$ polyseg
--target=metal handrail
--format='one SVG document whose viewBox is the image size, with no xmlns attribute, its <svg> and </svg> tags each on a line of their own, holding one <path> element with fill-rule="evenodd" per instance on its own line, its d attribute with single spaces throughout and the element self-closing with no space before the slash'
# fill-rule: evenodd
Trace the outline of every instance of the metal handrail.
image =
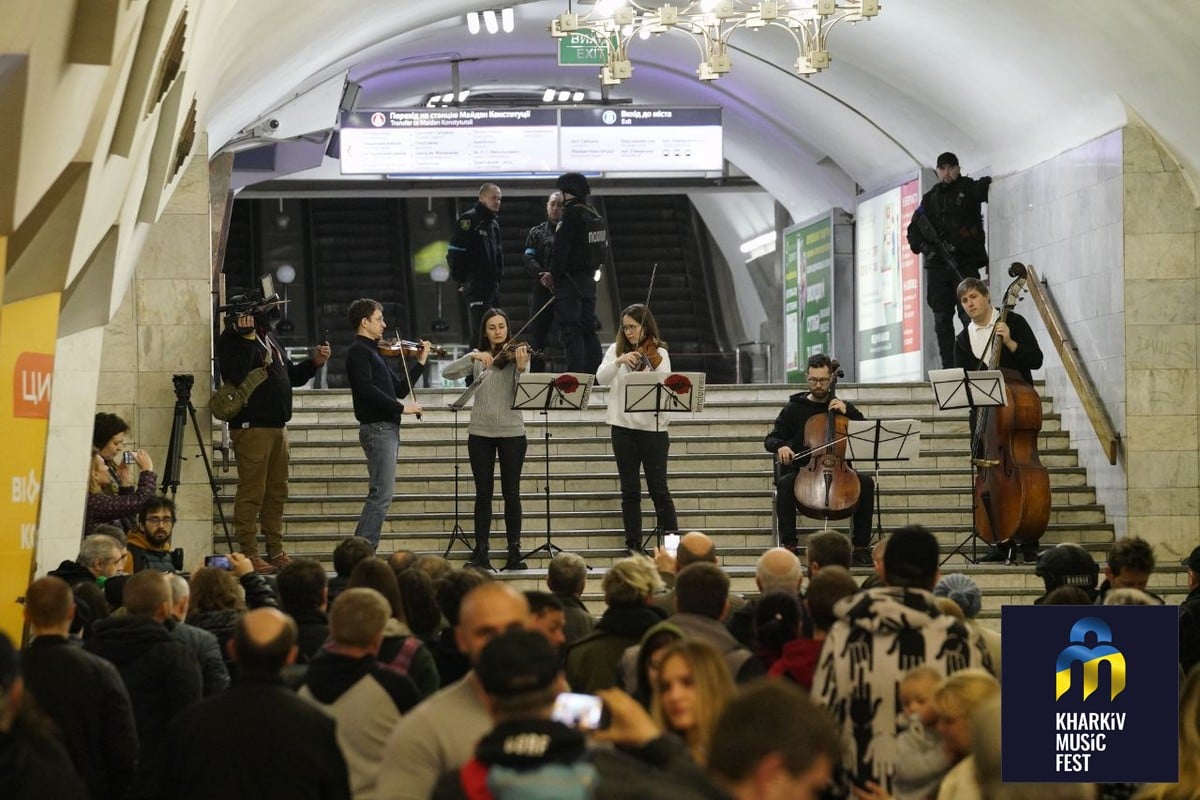
<svg viewBox="0 0 1200 800">
<path fill-rule="evenodd" d="M 1071 381 L 1110 464 L 1116 465 L 1121 437 L 1112 422 L 1080 358 L 1079 351 L 1069 333 L 1044 281 L 1039 278 L 1032 265 L 1027 265 L 1029 277 L 1027 286 L 1063 365 Z"/>
</svg>

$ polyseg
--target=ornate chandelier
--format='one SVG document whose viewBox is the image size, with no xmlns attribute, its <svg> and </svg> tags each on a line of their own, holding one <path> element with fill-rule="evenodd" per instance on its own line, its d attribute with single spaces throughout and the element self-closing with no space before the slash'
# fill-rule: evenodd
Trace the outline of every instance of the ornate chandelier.
<svg viewBox="0 0 1200 800">
<path fill-rule="evenodd" d="M 701 81 L 712 81 L 731 71 L 731 60 L 727 50 L 730 37 L 739 29 L 780 28 L 793 38 L 798 55 L 794 67 L 799 75 L 810 75 L 827 68 L 831 62 L 826 40 L 834 26 L 843 21 L 857 22 L 875 17 L 880 9 L 879 0 L 712 0 L 657 4 L 644 0 L 599 0 L 587 14 L 563 13 L 551 22 L 550 30 L 554 37 L 589 37 L 607 56 L 600 76 L 604 84 L 618 84 L 633 73 L 628 51 L 633 40 L 675 31 L 691 34 L 702 56 L 696 73 Z"/>
</svg>

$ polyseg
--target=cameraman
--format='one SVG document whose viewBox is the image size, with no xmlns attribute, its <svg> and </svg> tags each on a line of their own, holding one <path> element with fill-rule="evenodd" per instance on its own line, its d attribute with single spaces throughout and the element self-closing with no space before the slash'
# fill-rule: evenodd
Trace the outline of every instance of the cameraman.
<svg viewBox="0 0 1200 800">
<path fill-rule="evenodd" d="M 217 354 L 222 381 L 240 385 L 252 370 L 266 365 L 268 378 L 249 395 L 244 407 L 228 424 L 239 477 L 234 506 L 234 527 L 241 551 L 259 574 L 272 574 L 290 562 L 282 542 L 282 512 L 288 493 L 288 444 L 285 425 L 292 416 L 292 387 L 302 385 L 315 376 L 316 371 L 330 358 L 331 350 L 327 342 L 319 345 L 311 359 L 295 364 L 288 361 L 283 348 L 271 333 L 279 318 L 278 302 L 264 300 L 260 293 L 231 298 L 225 328 L 218 339 Z M 260 525 L 266 542 L 267 559 L 259 555 L 256 531 Z"/>
</svg>

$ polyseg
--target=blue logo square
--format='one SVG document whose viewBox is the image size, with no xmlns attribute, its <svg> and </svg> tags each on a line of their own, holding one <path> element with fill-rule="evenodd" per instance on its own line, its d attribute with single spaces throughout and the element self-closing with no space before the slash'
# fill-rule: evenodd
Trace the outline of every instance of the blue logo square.
<svg viewBox="0 0 1200 800">
<path fill-rule="evenodd" d="M 1002 779 L 1006 782 L 1175 782 L 1178 778 L 1178 706 L 1179 700 L 1178 611 L 1176 606 L 1004 606 L 1002 610 Z"/>
</svg>

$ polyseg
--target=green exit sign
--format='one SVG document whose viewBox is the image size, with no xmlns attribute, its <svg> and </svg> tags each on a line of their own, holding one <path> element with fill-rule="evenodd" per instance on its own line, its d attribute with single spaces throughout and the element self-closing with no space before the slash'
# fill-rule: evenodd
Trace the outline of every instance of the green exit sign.
<svg viewBox="0 0 1200 800">
<path fill-rule="evenodd" d="M 594 30 L 581 28 L 558 39 L 558 62 L 560 66 L 602 66 L 607 63 L 610 50 L 615 50 L 619 47 L 618 37 L 614 35 L 610 36 L 606 44 L 602 33 Z"/>
</svg>

